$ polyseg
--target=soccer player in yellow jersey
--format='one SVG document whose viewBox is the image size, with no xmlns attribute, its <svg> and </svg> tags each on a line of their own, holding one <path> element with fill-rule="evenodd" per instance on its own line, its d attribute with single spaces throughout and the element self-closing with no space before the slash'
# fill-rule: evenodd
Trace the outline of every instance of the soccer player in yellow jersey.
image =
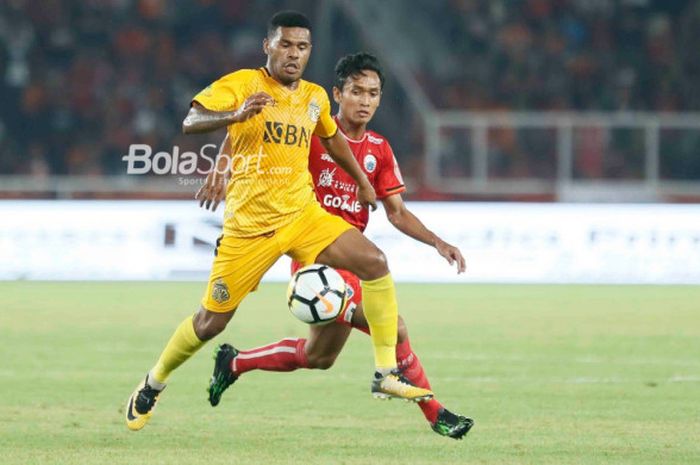
<svg viewBox="0 0 700 465">
<path fill-rule="evenodd" d="M 198 312 L 184 320 L 174 332 L 156 363 L 130 397 L 126 407 L 126 422 L 129 429 L 140 430 L 148 421 L 170 374 L 208 341 L 224 329 L 245 296 L 256 289 L 264 273 L 285 253 L 303 265 L 316 262 L 348 270 L 362 279 L 365 313 L 371 332 L 376 369 L 371 385 L 372 394 L 420 401 L 430 399 L 433 392 L 410 384 L 396 370 L 395 348 L 397 339 L 398 310 L 393 282 L 383 253 L 358 230 L 342 219 L 327 212 L 316 201 L 308 168 L 308 154 L 312 135 L 317 135 L 330 155 L 358 184 L 357 198 L 362 205 L 375 207 L 376 195 L 331 116 L 328 96 L 321 87 L 301 79 L 311 52 L 311 24 L 303 14 L 291 12 L 279 12 L 271 18 L 263 46 L 268 62 L 261 69 L 237 71 L 221 78 L 195 96 L 183 126 L 184 133 L 208 132 L 227 126 L 228 157 L 217 158 L 217 168 L 222 160 L 229 164 L 230 179 L 225 196 L 224 231 L 218 242 L 207 289 Z M 226 183 L 214 170 L 200 192 L 206 198 Z M 210 397 L 217 397 L 233 381 L 223 377 L 210 385 Z"/>
</svg>

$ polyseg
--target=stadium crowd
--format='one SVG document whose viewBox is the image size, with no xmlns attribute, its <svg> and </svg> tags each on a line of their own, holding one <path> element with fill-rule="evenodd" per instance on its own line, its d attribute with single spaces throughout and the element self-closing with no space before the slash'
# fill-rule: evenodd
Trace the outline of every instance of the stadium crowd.
<svg viewBox="0 0 700 465">
<path fill-rule="evenodd" d="M 700 5 L 686 0 L 534 0 L 520 1 L 498 0 L 451 0 L 426 3 L 427 12 L 451 42 L 449 66 L 425 76 L 425 88 L 433 91 L 433 99 L 439 106 L 447 108 L 545 110 L 602 110 L 688 111 L 700 109 L 700 61 L 690 45 L 695 43 L 700 29 Z"/>
<path fill-rule="evenodd" d="M 6 0 L 0 7 L 0 174 L 26 174 L 43 177 L 52 174 L 124 174 L 123 156 L 128 145 L 141 142 L 165 151 L 177 144 L 183 150 L 195 150 L 212 137 L 181 137 L 180 124 L 190 97 L 216 77 L 236 68 L 260 66 L 260 27 L 274 10 L 292 7 L 309 13 L 313 20 L 317 4 L 312 1 L 180 0 L 175 9 L 165 0 Z M 700 29 L 700 5 L 686 1 L 618 0 L 423 0 L 415 3 L 428 20 L 438 25 L 451 44 L 449 66 L 423 68 L 418 78 L 437 107 L 462 109 L 696 111 L 700 109 L 700 58 L 694 49 Z M 350 36 L 334 36 L 336 50 L 354 51 L 358 46 Z M 408 177 L 420 177 L 421 164 L 401 161 Z M 405 139 L 396 129 L 378 127 L 392 140 Z M 507 166 L 503 173 L 517 173 L 517 167 Z"/>
</svg>

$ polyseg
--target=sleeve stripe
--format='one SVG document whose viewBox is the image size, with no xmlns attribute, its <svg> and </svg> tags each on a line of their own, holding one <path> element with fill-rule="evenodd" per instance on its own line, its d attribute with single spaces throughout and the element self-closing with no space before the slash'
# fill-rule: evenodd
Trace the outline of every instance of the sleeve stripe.
<svg viewBox="0 0 700 465">
<path fill-rule="evenodd" d="M 339 129 L 337 125 L 335 130 L 331 135 L 325 136 L 318 136 L 324 139 L 328 139 L 332 138 L 337 134 Z"/>
<path fill-rule="evenodd" d="M 401 185 L 386 189 L 385 191 L 388 193 L 392 193 L 392 191 L 404 190 L 405 189 L 405 185 L 401 184 L 403 185 Z"/>
<path fill-rule="evenodd" d="M 195 96 L 190 103 L 190 107 L 195 102 L 196 102 L 206 109 L 212 111 L 227 111 L 221 109 L 215 105 L 211 105 L 216 102 L 206 102 L 208 103 L 203 102 L 201 96 Z"/>
</svg>

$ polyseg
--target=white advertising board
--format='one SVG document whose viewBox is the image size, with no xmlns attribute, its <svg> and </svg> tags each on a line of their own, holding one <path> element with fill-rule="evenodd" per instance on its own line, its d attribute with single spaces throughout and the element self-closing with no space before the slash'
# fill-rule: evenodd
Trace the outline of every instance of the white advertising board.
<svg viewBox="0 0 700 465">
<path fill-rule="evenodd" d="M 431 229 L 461 249 L 467 260 L 467 273 L 459 276 L 434 249 L 404 236 L 389 224 L 381 209 L 373 214 L 367 234 L 387 255 L 393 275 L 397 281 L 439 282 L 591 283 L 700 284 L 700 205 L 615 205 L 416 202 L 407 205 Z M 213 256 L 213 244 L 220 233 L 222 208 L 217 214 L 201 210 L 195 202 L 165 201 L 0 201 L 0 279 L 89 280 L 206 280 Z M 285 256 L 268 273 L 265 279 L 287 281 L 290 262 Z"/>
</svg>

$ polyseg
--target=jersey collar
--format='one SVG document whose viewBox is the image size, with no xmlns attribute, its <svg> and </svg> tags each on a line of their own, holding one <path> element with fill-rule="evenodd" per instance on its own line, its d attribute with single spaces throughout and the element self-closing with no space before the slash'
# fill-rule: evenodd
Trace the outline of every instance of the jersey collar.
<svg viewBox="0 0 700 465">
<path fill-rule="evenodd" d="M 363 134 L 362 138 L 358 139 L 358 140 L 350 138 L 344 131 L 340 123 L 337 115 L 336 114 L 333 118 L 335 121 L 337 125 L 340 132 L 347 141 L 355 143 L 361 143 L 365 141 L 368 135 L 369 130 L 365 130 L 364 134 Z"/>
<path fill-rule="evenodd" d="M 293 94 L 300 90 L 304 82 L 301 78 L 298 85 L 296 89 L 292 90 L 288 88 L 276 80 L 271 75 L 269 71 L 265 66 L 261 66 L 263 67 L 258 68 L 263 74 L 265 77 L 275 84 L 276 88 L 278 88 L 285 92 L 290 93 L 288 94 Z"/>
</svg>

